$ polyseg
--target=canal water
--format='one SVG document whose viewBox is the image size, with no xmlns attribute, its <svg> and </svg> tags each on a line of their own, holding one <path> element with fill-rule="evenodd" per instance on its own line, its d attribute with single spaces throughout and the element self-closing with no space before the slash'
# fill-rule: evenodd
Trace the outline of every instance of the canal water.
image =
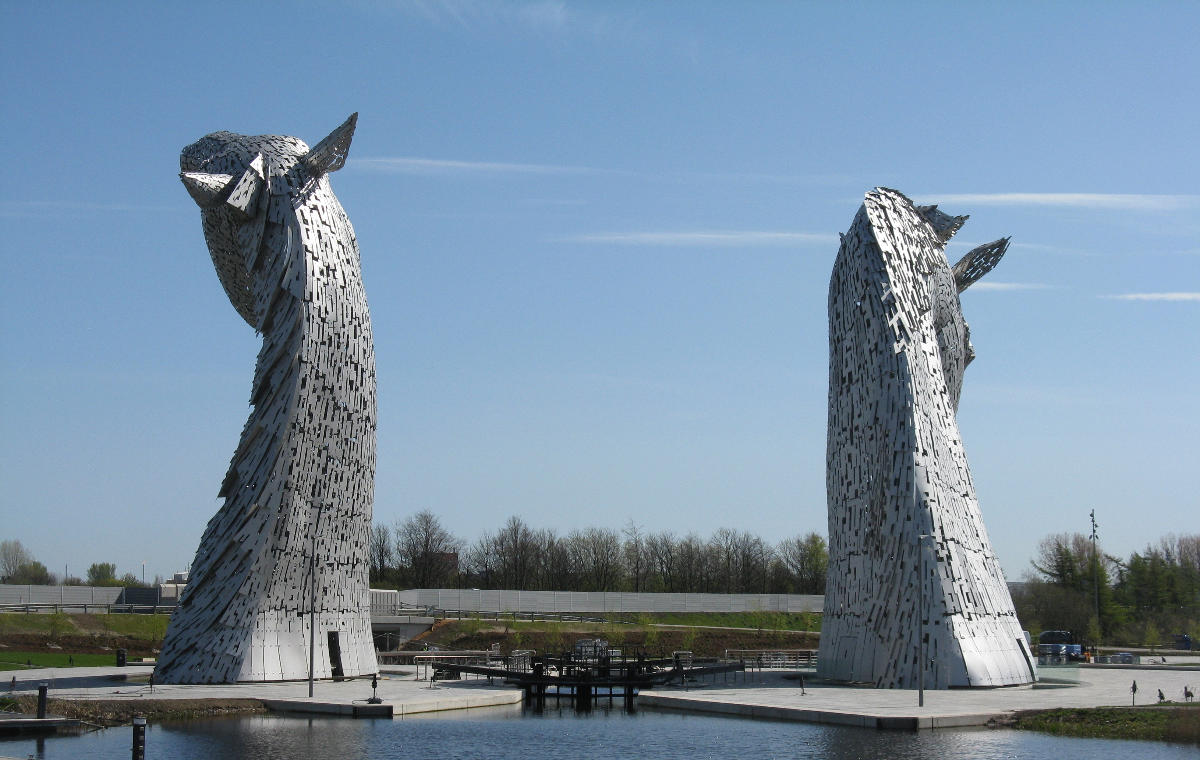
<svg viewBox="0 0 1200 760">
<path fill-rule="evenodd" d="M 336 760 L 473 758 L 580 759 L 602 757 L 606 760 L 664 758 L 670 760 L 766 760 L 792 758 L 931 760 L 958 759 L 1038 758 L 1044 760 L 1170 760 L 1196 757 L 1196 747 L 1148 742 L 1063 738 L 1006 729 L 960 729 L 917 732 L 885 731 L 643 710 L 631 715 L 617 709 L 598 709 L 588 713 L 549 709 L 538 715 L 516 706 L 430 714 L 393 720 L 363 720 L 266 715 L 166 723 L 149 726 L 146 758 L 180 760 L 292 760 L 296 758 L 331 758 Z M 131 728 L 122 727 L 80 736 L 0 741 L 0 756 L 19 758 L 124 760 L 130 757 Z"/>
</svg>

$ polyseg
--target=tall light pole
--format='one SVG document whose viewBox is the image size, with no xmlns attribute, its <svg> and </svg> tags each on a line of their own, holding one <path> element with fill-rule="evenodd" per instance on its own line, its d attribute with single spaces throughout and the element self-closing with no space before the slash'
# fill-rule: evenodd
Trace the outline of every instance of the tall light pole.
<svg viewBox="0 0 1200 760">
<path fill-rule="evenodd" d="M 1098 536 L 1097 530 L 1098 526 L 1095 517 L 1095 511 L 1093 508 L 1090 513 L 1091 525 L 1091 535 L 1093 567 L 1094 595 L 1095 611 L 1097 630 L 1099 633 L 1100 622 L 1098 580 L 1099 572 L 1098 553 L 1097 555 L 1096 543 Z"/>
<path fill-rule="evenodd" d="M 310 628 L 309 647 L 310 653 L 309 662 L 308 697 L 312 698 L 314 694 L 315 648 L 316 604 L 316 587 L 317 581 L 316 574 L 317 564 L 316 560 L 317 538 L 321 513 L 323 505 L 318 503 L 316 515 L 313 526 L 310 559 Z"/>
<path fill-rule="evenodd" d="M 925 560 L 924 553 L 925 541 L 932 536 L 922 533 L 918 538 L 918 566 L 919 570 L 918 593 L 918 648 L 919 670 L 919 706 L 924 707 L 925 657 L 925 642 L 924 638 L 925 629 L 924 620 L 926 603 L 924 590 L 925 574 Z"/>
</svg>

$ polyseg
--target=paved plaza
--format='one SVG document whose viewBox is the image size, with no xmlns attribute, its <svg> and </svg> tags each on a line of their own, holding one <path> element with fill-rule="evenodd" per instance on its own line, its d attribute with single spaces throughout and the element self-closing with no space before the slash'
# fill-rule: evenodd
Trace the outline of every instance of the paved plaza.
<svg viewBox="0 0 1200 760">
<path fill-rule="evenodd" d="M 923 707 L 918 707 L 918 690 L 865 688 L 829 684 L 806 678 L 803 696 L 793 674 L 769 671 L 750 673 L 727 684 L 719 681 L 685 691 L 677 687 L 644 692 L 638 699 L 639 706 L 719 713 L 749 717 L 889 728 L 929 728 L 986 724 L 1022 710 L 1073 707 L 1121 706 L 1131 704 L 1130 686 L 1138 681 L 1137 705 L 1155 704 L 1159 688 L 1169 700 L 1182 701 L 1184 685 L 1195 690 L 1200 681 L 1200 670 L 1173 670 L 1152 666 L 1138 668 L 1114 667 L 1063 668 L 1052 675 L 1043 669 L 1044 682 L 1033 685 L 985 689 L 925 690 Z"/>
<path fill-rule="evenodd" d="M 520 703 L 523 694 L 519 689 L 489 685 L 487 679 L 467 679 L 459 681 L 417 681 L 415 668 L 390 668 L 381 673 L 378 685 L 378 695 L 390 711 L 374 711 L 365 701 L 372 696 L 371 679 L 316 682 L 313 697 L 309 698 L 307 681 L 205 685 L 201 684 L 151 685 L 147 682 L 153 666 L 130 666 L 126 667 L 90 667 L 12 671 L 4 674 L 16 680 L 18 693 L 36 693 L 39 683 L 47 682 L 51 699 L 94 700 L 261 699 L 271 710 L 382 717 Z"/>
<path fill-rule="evenodd" d="M 1067 707 L 1123 706 L 1131 704 L 1130 686 L 1138 681 L 1137 705 L 1155 704 L 1159 688 L 1169 700 L 1182 701 L 1185 685 L 1195 691 L 1200 684 L 1200 670 L 1144 665 L 1043 670 L 1044 682 L 1031 686 L 984 689 L 926 690 L 924 707 L 918 707 L 918 691 L 843 686 L 817 681 L 808 672 L 803 695 L 795 671 L 757 671 L 705 680 L 684 688 L 671 686 L 644 691 L 638 698 L 638 707 L 728 714 L 748 717 L 888 728 L 929 728 L 987 724 L 1022 710 Z M 259 699 L 276 711 L 387 717 L 520 703 L 522 690 L 482 678 L 434 682 L 416 680 L 415 668 L 392 668 L 380 676 L 378 691 L 385 708 L 377 712 L 366 707 L 366 699 L 371 696 L 370 679 L 316 683 L 314 698 L 308 699 L 306 681 L 221 685 L 148 685 L 151 666 L 13 670 L 5 675 L 16 680 L 16 693 L 36 693 L 39 682 L 48 682 L 50 698 L 82 700 Z"/>
</svg>

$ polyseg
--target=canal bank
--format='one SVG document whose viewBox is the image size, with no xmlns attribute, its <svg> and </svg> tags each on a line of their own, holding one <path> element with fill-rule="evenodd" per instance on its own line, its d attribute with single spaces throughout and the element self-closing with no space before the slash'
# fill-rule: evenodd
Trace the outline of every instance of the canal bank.
<svg viewBox="0 0 1200 760">
<path fill-rule="evenodd" d="M 889 729 L 921 729 L 997 725 L 1008 725 L 1018 713 L 1033 710 L 1119 706 L 1155 704 L 1160 688 L 1168 700 L 1182 701 L 1185 687 L 1196 688 L 1197 671 L 1168 670 L 1149 666 L 1137 669 L 1070 668 L 1070 679 L 1047 680 L 1031 686 L 925 691 L 924 706 L 918 706 L 918 691 L 847 686 L 805 678 L 803 690 L 794 674 L 766 671 L 751 673 L 744 682 L 690 685 L 686 690 L 675 686 L 644 692 L 638 697 L 638 706 L 693 712 L 707 712 L 742 717 Z M 1130 691 L 1134 681 L 1139 685 L 1136 695 Z"/>
<path fill-rule="evenodd" d="M 48 684 L 49 720 L 44 725 L 48 730 L 57 718 L 67 717 L 93 723 L 121 723 L 138 714 L 173 719 L 242 713 L 271 712 L 366 718 L 390 718 L 413 714 L 521 703 L 521 691 L 489 685 L 487 679 L 430 682 L 415 680 L 415 668 L 387 668 L 381 673 L 375 690 L 370 679 L 316 682 L 311 699 L 306 681 L 272 683 L 153 685 L 149 682 L 153 667 L 134 665 L 125 667 L 98 667 L 10 671 L 4 675 L 11 677 L 9 695 L 23 703 L 34 701 L 40 683 Z M 382 700 L 378 704 L 367 701 L 374 696 Z M 27 728 L 35 731 L 37 723 Z"/>
<path fill-rule="evenodd" d="M 942 728 L 1007 724 L 1020 712 L 1033 710 L 1154 704 L 1158 689 L 1170 700 L 1181 700 L 1185 687 L 1196 688 L 1198 673 L 1149 667 L 1137 669 L 1070 669 L 1078 682 L 976 690 L 925 691 L 925 705 L 919 708 L 916 690 L 884 690 L 820 682 L 807 675 L 802 689 L 796 672 L 757 671 L 644 691 L 637 698 L 637 707 L 742 717 L 888 729 Z M 35 696 L 40 682 L 48 683 L 51 705 L 66 703 L 103 705 L 117 717 L 143 709 L 168 710 L 172 702 L 191 708 L 207 702 L 215 706 L 241 704 L 245 709 L 338 716 L 384 718 L 521 703 L 523 691 L 484 678 L 433 682 L 417 680 L 414 668 L 392 668 L 382 674 L 374 692 L 369 679 L 316 683 L 314 696 L 309 699 L 307 682 L 151 686 L 149 666 L 14 670 L 13 696 Z M 375 706 L 366 702 L 375 693 L 383 702 Z M 1136 696 L 1129 691 L 1135 680 L 1140 687 Z"/>
</svg>

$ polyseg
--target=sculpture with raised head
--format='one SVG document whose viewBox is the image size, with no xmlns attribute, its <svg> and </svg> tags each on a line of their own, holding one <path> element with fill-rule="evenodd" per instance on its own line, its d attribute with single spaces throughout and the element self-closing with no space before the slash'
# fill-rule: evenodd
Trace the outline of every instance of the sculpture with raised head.
<svg viewBox="0 0 1200 760">
<path fill-rule="evenodd" d="M 367 553 L 374 491 L 376 404 L 373 343 L 356 239 L 348 218 L 330 188 L 328 173 L 343 167 L 355 127 L 357 113 L 311 149 L 295 137 L 215 132 L 182 150 L 180 179 L 201 210 L 204 234 L 221 283 L 238 314 L 262 336 L 250 399 L 252 410 L 219 492 L 225 503 L 207 525 L 179 605 L 171 619 L 154 676 L 159 683 L 297 680 L 309 675 L 310 624 L 315 624 L 315 677 L 366 675 L 377 671 L 371 628 Z"/>
</svg>

